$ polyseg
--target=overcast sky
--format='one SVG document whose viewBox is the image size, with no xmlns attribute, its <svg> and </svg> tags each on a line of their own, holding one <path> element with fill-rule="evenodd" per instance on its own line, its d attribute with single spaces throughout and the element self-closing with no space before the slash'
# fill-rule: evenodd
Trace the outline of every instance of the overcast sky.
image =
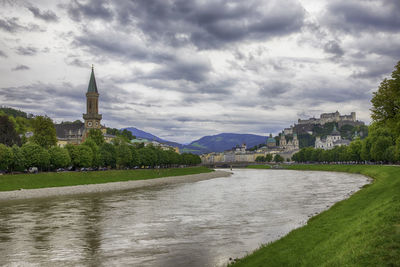
<svg viewBox="0 0 400 267">
<path fill-rule="evenodd" d="M 85 95 L 89 81 L 91 64 L 94 64 L 100 99 L 100 111 L 103 115 L 102 123 L 110 127 L 136 127 L 172 141 L 189 142 L 202 136 L 226 132 L 262 134 L 276 133 L 300 119 L 316 116 L 323 112 L 339 112 L 346 114 L 356 110 L 359 119 L 369 123 L 370 98 L 382 79 L 390 74 L 400 57 L 400 0 L 314 0 L 245 0 L 198 0 L 152 0 L 28 1 L 0 0 L 0 104 L 37 114 L 45 114 L 57 121 L 81 119 L 85 109 Z"/>
</svg>

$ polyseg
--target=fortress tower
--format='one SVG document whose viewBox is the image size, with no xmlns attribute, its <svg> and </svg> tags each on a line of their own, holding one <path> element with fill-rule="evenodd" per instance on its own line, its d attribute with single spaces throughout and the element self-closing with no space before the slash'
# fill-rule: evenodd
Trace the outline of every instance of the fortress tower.
<svg viewBox="0 0 400 267">
<path fill-rule="evenodd" d="M 87 102 L 87 107 L 86 114 L 83 114 L 84 123 L 85 131 L 86 129 L 86 134 L 88 133 L 90 129 L 101 129 L 101 125 L 100 122 L 102 118 L 102 115 L 98 113 L 98 104 L 99 94 L 98 92 L 94 74 L 93 65 L 92 68 L 91 75 L 88 88 L 86 95 Z"/>
</svg>

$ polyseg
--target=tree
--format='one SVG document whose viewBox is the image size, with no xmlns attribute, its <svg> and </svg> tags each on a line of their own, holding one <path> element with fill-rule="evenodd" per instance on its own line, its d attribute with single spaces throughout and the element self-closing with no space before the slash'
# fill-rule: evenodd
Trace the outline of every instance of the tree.
<svg viewBox="0 0 400 267">
<path fill-rule="evenodd" d="M 11 146 L 15 144 L 20 145 L 21 141 L 15 129 L 14 125 L 10 119 L 8 118 L 10 117 L 3 115 L 5 116 L 0 116 L 0 143 L 4 144 L 8 146 Z"/>
<path fill-rule="evenodd" d="M 90 129 L 88 134 L 88 138 L 89 138 L 94 141 L 97 146 L 99 146 L 103 144 L 104 142 L 104 137 L 102 131 L 98 129 Z"/>
<path fill-rule="evenodd" d="M 128 167 L 130 164 L 132 160 L 132 156 L 131 151 L 128 145 L 124 143 L 122 143 L 116 147 L 116 163 L 118 167 L 119 168 Z"/>
<path fill-rule="evenodd" d="M 68 150 L 71 160 L 72 165 L 76 168 L 84 167 L 88 167 L 92 166 L 93 155 L 92 151 L 90 147 L 85 145 L 67 145 L 66 148 Z"/>
<path fill-rule="evenodd" d="M 11 172 L 12 171 L 22 171 L 25 169 L 26 161 L 23 153 L 21 147 L 17 146 L 18 145 L 14 145 L 11 147 L 12 153 L 12 161 L 10 165 Z"/>
<path fill-rule="evenodd" d="M 33 143 L 27 143 L 23 145 L 21 149 L 24 156 L 26 165 L 25 166 L 26 168 L 33 167 L 38 167 L 40 170 L 47 169 L 50 163 L 50 156 L 47 150 L 37 144 Z"/>
<path fill-rule="evenodd" d="M 114 168 L 115 168 L 116 164 L 116 150 L 114 145 L 107 143 L 103 143 L 99 148 L 100 158 L 101 156 L 101 161 L 103 162 L 104 166 L 108 166 Z"/>
<path fill-rule="evenodd" d="M 48 151 L 50 156 L 50 164 L 54 169 L 59 168 L 63 168 L 69 166 L 71 162 L 71 158 L 70 157 L 67 149 L 54 146 L 55 147 L 51 147 Z"/>
<path fill-rule="evenodd" d="M 280 163 L 284 161 L 284 158 L 278 154 L 277 153 L 274 157 L 274 161 L 277 163 Z"/>
<path fill-rule="evenodd" d="M 52 146 L 56 145 L 57 141 L 56 132 L 54 124 L 50 118 L 42 116 L 38 116 L 33 120 L 32 124 L 33 128 L 33 132 L 34 134 L 32 138 L 32 141 L 36 143 L 42 147 L 47 149 L 51 147 Z"/>
<path fill-rule="evenodd" d="M 12 152 L 10 148 L 3 144 L 0 144 L 0 170 L 8 170 L 12 161 Z"/>
<path fill-rule="evenodd" d="M 400 60 L 395 67 L 395 70 L 392 72 L 391 79 L 384 79 L 379 86 L 378 91 L 373 93 L 373 97 L 371 101 L 372 105 L 372 113 L 371 117 L 375 122 L 384 124 L 389 127 L 392 132 L 399 134 L 400 132 Z"/>
<path fill-rule="evenodd" d="M 257 162 L 265 162 L 265 157 L 263 156 L 257 156 L 255 160 Z"/>
<path fill-rule="evenodd" d="M 87 146 L 92 150 L 92 166 L 94 167 L 98 167 L 103 165 L 102 157 L 101 156 L 98 145 L 96 143 L 92 138 L 87 138 L 84 143 L 81 144 Z"/>
<path fill-rule="evenodd" d="M 361 161 L 362 142 L 360 139 L 355 139 L 357 140 L 352 141 L 349 146 L 348 148 L 349 158 L 351 161 L 355 161 L 357 162 Z"/>
<path fill-rule="evenodd" d="M 267 162 L 271 162 L 273 158 L 272 154 L 269 154 L 269 153 L 265 155 L 265 161 Z"/>
</svg>

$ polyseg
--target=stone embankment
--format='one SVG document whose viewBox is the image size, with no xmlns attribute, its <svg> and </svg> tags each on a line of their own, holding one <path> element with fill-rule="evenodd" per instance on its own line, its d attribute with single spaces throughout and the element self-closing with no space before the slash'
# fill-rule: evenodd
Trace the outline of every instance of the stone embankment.
<svg viewBox="0 0 400 267">
<path fill-rule="evenodd" d="M 233 173 L 222 171 L 215 171 L 213 172 L 189 175 L 167 177 L 151 179 L 108 183 L 98 184 L 94 184 L 71 186 L 56 187 L 36 189 L 24 189 L 12 191 L 0 192 L 0 201 L 16 200 L 36 198 L 53 197 L 58 196 L 80 194 L 100 193 L 114 191 L 121 191 L 145 187 L 184 183 L 190 182 L 194 182 L 216 178 L 228 177 Z"/>
</svg>

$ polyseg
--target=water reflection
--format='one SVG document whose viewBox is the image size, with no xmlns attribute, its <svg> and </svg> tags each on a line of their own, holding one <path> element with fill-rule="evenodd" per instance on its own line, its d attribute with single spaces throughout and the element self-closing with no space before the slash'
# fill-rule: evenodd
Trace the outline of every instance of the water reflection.
<svg viewBox="0 0 400 267">
<path fill-rule="evenodd" d="M 116 193 L 97 194 L 82 196 L 53 198 L 20 202 L 0 202 L 0 262 L 4 264 L 74 265 L 89 266 L 127 265 L 146 266 L 218 266 L 227 264 L 229 257 L 240 257 L 256 249 L 259 245 L 276 239 L 306 222 L 310 215 L 320 212 L 365 184 L 367 179 L 361 176 L 339 173 L 327 173 L 267 170 L 237 170 L 232 177 L 209 180 L 193 183 L 155 187 Z"/>
</svg>

